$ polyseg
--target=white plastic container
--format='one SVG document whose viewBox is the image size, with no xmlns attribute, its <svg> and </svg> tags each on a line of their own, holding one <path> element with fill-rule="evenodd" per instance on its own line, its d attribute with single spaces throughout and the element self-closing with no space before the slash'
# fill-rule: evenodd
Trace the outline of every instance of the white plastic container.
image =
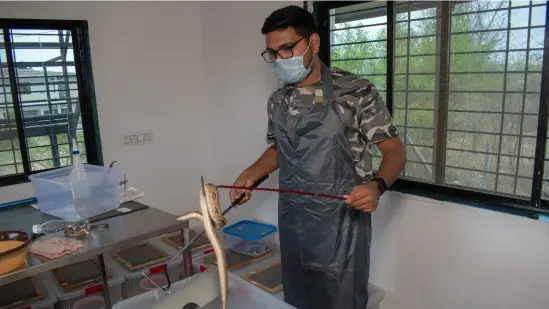
<svg viewBox="0 0 549 309">
<path fill-rule="evenodd" d="M 59 282 L 51 272 L 49 272 L 50 277 L 49 279 L 50 285 L 54 288 L 58 301 L 54 309 L 105 309 L 106 307 L 103 288 L 102 287 L 102 281 L 72 290 L 66 290 L 61 286 Z M 121 293 L 121 286 L 124 280 L 124 278 L 121 273 L 112 267 L 113 261 L 107 258 L 106 257 L 105 261 L 108 272 L 111 277 L 108 282 L 111 304 L 114 304 L 122 300 Z"/>
<path fill-rule="evenodd" d="M 373 284 L 369 283 L 368 284 L 368 303 L 366 309 L 381 309 L 381 303 L 385 298 L 385 291 L 379 287 Z"/>
<path fill-rule="evenodd" d="M 178 282 L 172 286 L 170 295 L 157 289 L 120 302 L 113 307 L 113 309 L 149 309 L 172 308 L 185 308 L 184 306 L 191 302 L 198 304 L 202 309 L 217 309 L 221 308 L 221 302 L 218 276 L 215 267 L 207 271 Z M 227 308 L 250 309 L 295 309 L 294 307 L 259 289 L 233 274 L 229 272 L 229 292 L 227 300 Z"/>
<path fill-rule="evenodd" d="M 163 287 L 167 286 L 167 279 L 163 271 L 158 268 L 174 256 L 167 251 L 166 251 L 162 244 L 155 239 L 152 239 L 146 242 L 158 249 L 167 253 L 170 257 L 166 261 L 148 266 L 144 268 L 133 271 L 127 269 L 117 261 L 114 263 L 113 268 L 115 268 L 124 276 L 125 280 L 122 286 L 122 299 L 127 299 L 151 290 L 158 288 L 142 274 L 144 273 L 150 277 L 158 286 Z M 183 258 L 180 255 L 167 265 L 167 272 L 170 278 L 172 285 L 176 282 L 180 280 L 179 271 L 179 266 L 182 262 Z"/>
<path fill-rule="evenodd" d="M 118 169 L 92 165 L 83 164 L 90 193 L 89 198 L 79 199 L 74 198 L 70 174 L 74 167 L 70 166 L 28 176 L 34 188 L 37 204 L 41 212 L 48 214 L 67 220 L 86 219 L 117 208 L 120 204 L 120 189 L 119 185 L 120 173 Z"/>
<path fill-rule="evenodd" d="M 54 309 L 54 306 L 57 301 L 54 290 L 51 286 L 47 284 L 49 282 L 47 273 L 42 273 L 35 276 L 37 280 L 37 284 L 40 285 L 44 292 L 45 293 L 44 298 L 38 300 L 20 304 L 9 309 L 26 309 L 30 308 L 35 309 Z"/>
<path fill-rule="evenodd" d="M 249 220 L 243 220 L 224 228 L 223 230 L 225 237 L 225 244 L 227 249 L 254 257 L 262 254 L 267 251 L 271 250 L 275 245 L 275 233 L 277 230 L 276 226 L 261 222 Z"/>
<path fill-rule="evenodd" d="M 164 237 L 174 235 L 174 232 L 169 234 L 160 236 L 152 239 L 156 244 L 159 248 L 167 253 L 171 256 L 178 254 L 180 249 L 178 249 L 166 243 L 162 240 Z M 200 271 L 200 267 L 194 264 L 194 261 L 198 260 L 202 260 L 205 256 L 209 256 L 210 254 L 214 254 L 214 250 L 211 246 L 207 246 L 209 247 L 202 250 L 196 251 L 192 254 L 193 266 L 193 275 Z M 180 262 L 178 267 L 178 271 L 179 275 L 178 279 L 184 279 L 185 275 L 184 265 Z M 177 234 L 181 234 L 178 231 Z M 181 257 L 182 262 L 182 254 Z"/>
</svg>

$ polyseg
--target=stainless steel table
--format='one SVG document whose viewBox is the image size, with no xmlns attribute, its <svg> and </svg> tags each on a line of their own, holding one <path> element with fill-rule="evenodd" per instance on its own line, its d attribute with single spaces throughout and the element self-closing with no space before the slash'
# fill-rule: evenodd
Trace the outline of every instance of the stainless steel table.
<svg viewBox="0 0 549 309">
<path fill-rule="evenodd" d="M 79 250 L 75 252 L 50 261 L 44 262 L 36 258 L 29 253 L 27 257 L 27 267 L 0 277 L 0 285 L 6 284 L 47 271 L 60 267 L 83 261 L 92 258 L 97 258 L 101 267 L 103 279 L 103 287 L 107 308 L 112 308 L 107 281 L 104 259 L 103 255 L 115 249 L 141 242 L 160 235 L 178 230 L 181 230 L 184 244 L 188 243 L 189 239 L 189 225 L 188 221 L 177 221 L 175 216 L 171 214 L 155 208 L 149 207 L 149 208 L 137 211 L 100 221 L 98 223 L 109 223 L 109 228 L 105 229 L 93 230 L 84 241 L 84 246 Z M 183 263 L 185 271 L 184 277 L 192 276 L 192 261 L 190 252 L 185 252 L 183 256 Z"/>
</svg>

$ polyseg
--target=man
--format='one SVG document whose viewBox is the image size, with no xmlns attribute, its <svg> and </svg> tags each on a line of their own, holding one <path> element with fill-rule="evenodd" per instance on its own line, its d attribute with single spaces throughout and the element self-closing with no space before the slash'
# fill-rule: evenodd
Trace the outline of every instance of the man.
<svg viewBox="0 0 549 309">
<path fill-rule="evenodd" d="M 290 6 L 274 11 L 265 21 L 261 31 L 266 37 L 266 49 L 262 55 L 285 85 L 270 96 L 268 103 L 268 148 L 256 162 L 241 173 L 234 183 L 238 186 L 251 186 L 255 181 L 279 168 L 279 188 L 317 192 L 345 197 L 343 200 L 314 196 L 280 193 L 279 198 L 279 228 L 284 294 L 286 302 L 299 309 L 365 309 L 367 304 L 367 285 L 369 274 L 369 255 L 371 236 L 370 215 L 377 207 L 379 196 L 398 178 L 405 161 L 405 152 L 396 129 L 391 123 L 391 117 L 376 88 L 368 80 L 338 69 L 326 67 L 318 57 L 320 42 L 313 16 L 305 9 L 295 6 Z M 383 154 L 383 160 L 375 179 L 372 172 L 372 155 L 371 148 L 375 143 Z M 250 190 L 231 190 L 230 195 L 232 201 L 245 193 L 244 204 L 251 196 Z"/>
</svg>

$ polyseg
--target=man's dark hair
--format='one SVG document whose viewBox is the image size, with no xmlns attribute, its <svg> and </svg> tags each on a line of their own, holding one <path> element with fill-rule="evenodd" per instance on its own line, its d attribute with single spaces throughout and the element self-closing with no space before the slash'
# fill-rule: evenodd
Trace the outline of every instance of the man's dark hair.
<svg viewBox="0 0 549 309">
<path fill-rule="evenodd" d="M 310 12 L 303 8 L 295 5 L 291 5 L 279 9 L 270 14 L 265 20 L 261 30 L 263 35 L 274 31 L 283 30 L 289 27 L 293 27 L 298 35 L 305 37 L 309 36 L 317 32 L 316 23 L 314 17 Z"/>
</svg>

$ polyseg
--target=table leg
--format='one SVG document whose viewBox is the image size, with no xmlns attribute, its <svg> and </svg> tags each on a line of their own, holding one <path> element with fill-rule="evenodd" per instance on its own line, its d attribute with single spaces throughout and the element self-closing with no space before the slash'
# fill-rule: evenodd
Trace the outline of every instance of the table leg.
<svg viewBox="0 0 549 309">
<path fill-rule="evenodd" d="M 104 294 L 105 299 L 106 309 L 111 309 L 112 307 L 110 291 L 108 285 L 108 280 L 106 267 L 103 254 L 98 255 L 98 259 L 100 266 L 102 278 L 102 283 Z"/>
<path fill-rule="evenodd" d="M 189 247 L 188 249 L 183 252 L 183 261 L 182 261 L 184 268 L 184 277 L 183 279 L 187 278 L 193 275 L 192 259 L 191 248 Z M 181 230 L 182 243 L 183 245 L 184 246 L 190 242 L 190 229 L 188 223 L 187 226 L 182 229 Z"/>
</svg>

